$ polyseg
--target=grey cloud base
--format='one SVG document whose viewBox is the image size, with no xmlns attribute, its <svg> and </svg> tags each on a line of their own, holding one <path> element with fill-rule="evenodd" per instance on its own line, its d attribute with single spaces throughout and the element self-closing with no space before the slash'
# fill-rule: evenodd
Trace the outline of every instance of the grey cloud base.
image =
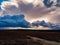
<svg viewBox="0 0 60 45">
<path fill-rule="evenodd" d="M 26 28 L 30 27 L 30 23 L 28 22 L 24 19 L 24 15 L 20 14 L 22 15 L 17 15 L 11 16 L 7 15 L 3 17 L 0 17 L 0 27 L 22 27 Z"/>
<path fill-rule="evenodd" d="M 41 26 L 51 28 L 51 30 L 60 30 L 60 25 L 58 24 L 54 24 L 49 22 L 45 22 L 44 20 L 40 21 L 37 21 L 32 23 L 33 26 L 38 26 L 36 27 Z"/>
<path fill-rule="evenodd" d="M 43 21 L 45 20 L 33 22 L 31 23 L 25 20 L 27 19 L 23 18 L 26 17 L 22 14 L 19 15 L 15 15 L 11 16 L 7 15 L 2 17 L 0 17 L 0 28 L 3 27 L 18 27 L 27 28 L 31 28 L 36 26 L 38 28 L 40 26 L 41 26 L 53 29 L 54 30 L 60 30 L 60 25 L 58 25 L 48 22 Z"/>
</svg>

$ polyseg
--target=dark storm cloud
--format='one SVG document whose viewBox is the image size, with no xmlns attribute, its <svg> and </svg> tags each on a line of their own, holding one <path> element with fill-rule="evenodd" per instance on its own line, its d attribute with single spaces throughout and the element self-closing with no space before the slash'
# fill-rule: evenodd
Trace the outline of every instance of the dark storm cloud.
<svg viewBox="0 0 60 45">
<path fill-rule="evenodd" d="M 0 27 L 21 27 L 26 28 L 30 28 L 30 23 L 25 20 L 24 18 L 25 16 L 21 14 L 20 15 L 16 15 L 12 16 L 7 15 L 3 17 L 0 17 Z"/>
<path fill-rule="evenodd" d="M 32 26 L 37 26 L 37 27 L 41 26 L 51 28 L 53 30 L 60 30 L 60 25 L 54 24 L 49 22 L 45 22 L 44 20 L 40 21 L 37 21 L 32 23 Z"/>
<path fill-rule="evenodd" d="M 14 15 L 12 16 L 8 15 L 1 17 L 0 18 L 0 28 L 3 27 L 17 27 L 28 28 L 32 28 L 36 26 L 38 29 L 39 26 L 43 26 L 45 28 L 49 28 L 55 30 L 60 30 L 60 25 L 58 25 L 48 22 L 43 21 L 45 20 L 40 21 L 36 21 L 31 23 L 27 21 L 26 21 L 24 17 L 26 17 L 22 14 L 18 15 Z"/>
</svg>

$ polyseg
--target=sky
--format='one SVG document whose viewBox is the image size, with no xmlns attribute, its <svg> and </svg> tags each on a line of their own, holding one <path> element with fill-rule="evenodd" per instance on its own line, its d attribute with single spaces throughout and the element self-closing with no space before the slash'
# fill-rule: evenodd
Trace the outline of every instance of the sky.
<svg viewBox="0 0 60 45">
<path fill-rule="evenodd" d="M 0 0 L 0 6 L 2 2 L 3 1 L 5 0 Z"/>
<path fill-rule="evenodd" d="M 11 25 L 9 25 L 7 27 L 10 26 L 10 27 L 14 27 L 14 26 L 12 26 L 12 24 L 16 24 L 16 27 L 18 27 L 19 25 L 18 24 L 21 23 L 21 20 L 23 23 L 26 23 L 26 25 L 24 26 L 23 25 L 21 26 L 21 24 L 20 24 L 20 27 L 25 27 L 27 25 L 29 28 L 37 28 L 37 29 L 55 29 L 57 28 L 60 29 L 60 3 L 58 5 L 57 0 L 54 1 L 54 0 L 50 0 L 50 1 L 49 0 L 9 0 L 7 1 L 7 0 L 0 0 L 0 16 L 1 18 L 0 21 L 1 21 L 0 23 L 2 24 L 2 20 L 3 22 L 12 23 Z M 24 15 L 24 19 L 21 19 L 21 17 L 18 17 L 18 15 L 21 15 L 22 14 Z M 17 18 L 18 17 L 18 21 L 16 21 L 17 20 L 12 18 L 12 17 Z M 27 22 L 30 22 L 28 23 L 29 25 L 27 25 Z M 4 23 L 4 26 L 6 26 L 6 24 Z M 12 23 L 12 21 L 14 22 Z M 47 4 L 48 1 L 48 4 Z M 20 20 L 20 23 L 19 20 Z M 11 16 L 13 16 L 11 17 Z M 15 17 L 14 16 L 15 16 Z M 9 18 L 8 18 L 9 17 Z M 10 20 L 10 21 L 9 21 Z M 19 23 L 18 22 L 19 22 Z M 1 27 L 1 26 L 0 26 Z M 3 26 L 2 27 L 3 27 Z"/>
<path fill-rule="evenodd" d="M 0 0 L 0 6 L 2 2 L 5 1 L 9 1 L 7 0 Z M 1 6 L 0 9 L 1 11 Z"/>
<path fill-rule="evenodd" d="M 1 3 L 1 2 L 5 1 L 9 1 L 7 0 L 0 0 L 0 5 Z"/>
</svg>

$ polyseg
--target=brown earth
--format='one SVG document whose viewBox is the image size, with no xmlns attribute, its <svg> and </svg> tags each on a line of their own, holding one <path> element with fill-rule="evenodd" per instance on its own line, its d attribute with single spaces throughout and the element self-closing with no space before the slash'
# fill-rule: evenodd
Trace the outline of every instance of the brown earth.
<svg viewBox="0 0 60 45">
<path fill-rule="evenodd" d="M 10 42 L 11 43 L 13 42 L 14 43 L 16 44 L 16 41 L 22 45 L 27 44 L 27 42 L 26 41 L 30 39 L 27 37 L 29 35 L 29 36 L 38 37 L 38 38 L 45 39 L 45 40 L 49 40 L 49 41 L 56 41 L 56 42 L 60 42 L 60 32 L 57 31 L 26 31 L 25 30 L 23 31 L 21 28 L 20 30 L 10 30 L 8 31 L 8 30 L 5 30 L 3 31 L 2 30 L 0 31 L 0 42 L 4 42 L 5 41 L 6 44 L 7 42 L 12 41 L 12 42 Z M 9 44 L 12 45 L 12 44 Z M 19 42 L 19 41 L 21 41 Z M 21 43 L 20 43 L 21 42 Z"/>
</svg>

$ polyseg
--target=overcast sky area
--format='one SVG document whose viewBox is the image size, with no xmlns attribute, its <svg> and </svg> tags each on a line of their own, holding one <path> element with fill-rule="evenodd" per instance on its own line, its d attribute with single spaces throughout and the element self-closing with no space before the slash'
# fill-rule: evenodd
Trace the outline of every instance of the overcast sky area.
<svg viewBox="0 0 60 45">
<path fill-rule="evenodd" d="M 48 5 L 48 8 L 43 1 L 47 2 L 46 0 L 0 0 L 0 17 L 1 17 L 0 22 L 2 24 L 2 18 L 4 18 L 3 23 L 4 21 L 6 22 L 6 21 L 10 23 L 11 22 L 12 23 L 12 21 L 11 20 L 13 20 L 12 18 L 15 15 L 15 18 L 16 16 L 18 17 L 17 15 L 22 15 L 18 20 L 17 23 L 17 24 L 20 18 L 20 22 L 21 22 L 21 20 L 26 23 L 26 25 L 24 24 L 26 26 L 28 21 L 30 24 L 28 24 L 27 28 L 29 27 L 30 28 L 32 27 L 33 28 L 34 27 L 34 28 L 38 28 L 38 29 L 56 29 L 56 28 L 60 29 L 60 7 L 59 8 L 60 4 L 59 5 L 57 5 L 57 0 L 50 0 L 50 2 L 48 2 L 49 3 L 51 2 L 51 3 L 54 3 L 50 5 Z M 8 17 L 10 17 L 10 19 L 9 19 L 10 21 L 7 20 L 8 19 Z M 14 19 L 15 22 L 13 24 L 15 24 L 16 21 L 16 19 Z M 4 26 L 6 26 L 6 24 L 4 23 Z M 23 19 L 21 19 L 21 17 L 23 17 Z M 24 27 L 24 26 L 20 26 L 20 27 Z M 9 16 L 7 16 L 8 14 Z M 5 18 L 7 19 L 5 20 Z M 23 16 L 24 15 L 24 17 Z M 10 27 L 12 27 L 10 26 Z M 23 15 L 22 15 L 23 14 Z M 5 16 L 6 16 L 6 17 Z M 0 26 L 1 27 L 1 26 Z M 3 27 L 3 26 L 2 26 Z M 8 26 L 7 27 L 8 27 Z M 14 27 L 14 26 L 13 27 Z M 18 27 L 18 26 L 17 26 Z"/>
</svg>

